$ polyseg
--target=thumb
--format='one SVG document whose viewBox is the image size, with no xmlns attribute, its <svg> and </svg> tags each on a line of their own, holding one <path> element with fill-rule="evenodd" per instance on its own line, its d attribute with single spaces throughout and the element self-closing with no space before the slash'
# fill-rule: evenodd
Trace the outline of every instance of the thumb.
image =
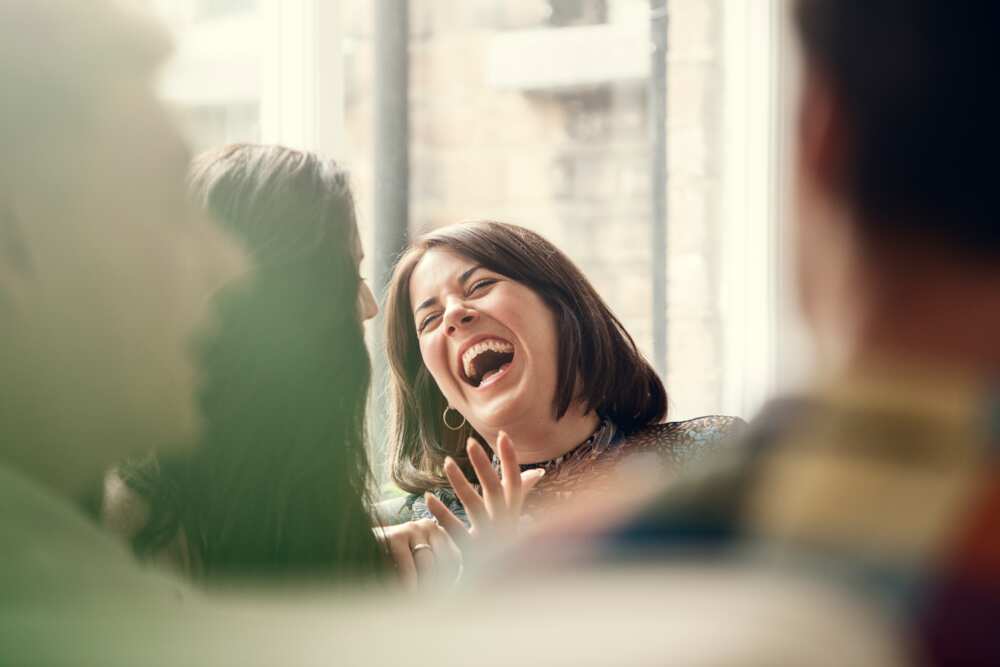
<svg viewBox="0 0 1000 667">
<path fill-rule="evenodd" d="M 521 473 L 522 491 L 522 495 L 527 495 L 538 483 L 545 476 L 545 470 L 541 468 L 536 468 Z"/>
</svg>

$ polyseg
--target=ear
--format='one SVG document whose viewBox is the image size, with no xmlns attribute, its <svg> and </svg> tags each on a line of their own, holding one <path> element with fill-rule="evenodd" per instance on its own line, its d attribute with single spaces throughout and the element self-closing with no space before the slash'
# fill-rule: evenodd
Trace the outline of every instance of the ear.
<svg viewBox="0 0 1000 667">
<path fill-rule="evenodd" d="M 829 79 L 814 67 L 807 67 L 804 79 L 799 120 L 799 169 L 812 186 L 830 195 L 842 195 L 846 180 L 849 146 L 847 127 L 841 103 Z"/>
</svg>

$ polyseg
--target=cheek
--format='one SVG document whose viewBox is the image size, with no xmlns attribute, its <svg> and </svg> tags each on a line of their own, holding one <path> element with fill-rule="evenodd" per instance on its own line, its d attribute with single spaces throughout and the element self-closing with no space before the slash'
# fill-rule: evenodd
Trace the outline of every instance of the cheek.
<svg viewBox="0 0 1000 667">
<path fill-rule="evenodd" d="M 520 333 L 524 343 L 529 349 L 529 355 L 537 379 L 543 384 L 547 386 L 555 382 L 558 364 L 558 338 L 556 328 L 556 317 L 542 301 L 533 295 L 520 301 L 521 307 L 510 311 L 509 323 L 511 327 Z"/>
<path fill-rule="evenodd" d="M 558 369 L 558 346 L 555 331 L 554 322 L 545 327 L 540 327 L 536 335 L 536 347 L 540 352 L 537 362 L 540 366 L 545 382 L 554 384 Z"/>
<path fill-rule="evenodd" d="M 448 367 L 446 353 L 446 347 L 441 339 L 432 334 L 430 338 L 426 338 L 421 341 L 419 347 L 422 359 L 425 366 L 433 378 L 440 388 L 447 386 Z"/>
</svg>

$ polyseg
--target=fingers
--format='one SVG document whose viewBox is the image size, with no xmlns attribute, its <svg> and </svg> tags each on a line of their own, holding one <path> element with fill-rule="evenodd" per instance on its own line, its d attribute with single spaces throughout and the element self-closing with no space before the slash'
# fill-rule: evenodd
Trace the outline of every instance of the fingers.
<svg viewBox="0 0 1000 667">
<path fill-rule="evenodd" d="M 501 464 L 502 484 L 506 503 L 512 510 L 517 509 L 514 513 L 515 517 L 519 512 L 521 501 L 521 475 L 517 455 L 512 442 L 505 432 L 501 431 L 498 435 L 497 442 L 497 448 Z"/>
<path fill-rule="evenodd" d="M 447 533 L 456 544 L 461 545 L 465 543 L 469 537 L 468 530 L 462 521 L 456 517 L 448 507 L 433 494 L 427 493 L 425 496 L 425 501 L 428 509 L 437 520 L 439 524 Z"/>
<path fill-rule="evenodd" d="M 467 479 L 455 461 L 449 457 L 445 460 L 444 469 L 445 474 L 451 484 L 454 491 L 465 508 L 473 528 L 481 528 L 489 525 L 490 517 L 483 499 Z"/>
<path fill-rule="evenodd" d="M 468 532 L 460 521 L 436 498 L 429 495 L 426 499 L 428 508 L 453 539 L 460 543 L 472 536 L 481 536 L 487 533 L 504 533 L 516 529 L 526 495 L 535 487 L 544 474 L 544 469 L 534 469 L 521 474 L 516 451 L 509 436 L 501 431 L 497 440 L 497 450 L 499 454 L 502 478 L 498 476 L 484 448 L 475 440 L 470 437 L 467 447 L 469 460 L 480 482 L 482 494 L 470 483 L 456 462 L 449 457 L 445 460 L 444 471 L 454 491 L 466 510 L 472 530 Z"/>
<path fill-rule="evenodd" d="M 476 440 L 469 438 L 467 446 L 467 453 L 482 487 L 486 510 L 494 520 L 505 520 L 508 515 L 505 493 L 499 478 L 493 468 L 490 460 L 482 446 Z"/>
<path fill-rule="evenodd" d="M 417 569 L 411 549 L 409 536 L 404 533 L 395 532 L 386 534 L 386 540 L 390 549 L 390 553 L 395 563 L 401 582 L 405 589 L 412 591 L 417 589 L 418 576 Z"/>
<path fill-rule="evenodd" d="M 428 521 L 432 527 L 428 532 L 429 543 L 432 547 L 436 561 L 436 570 L 444 582 L 454 582 L 460 571 L 462 560 L 462 552 L 446 531 L 440 526 Z"/>
<path fill-rule="evenodd" d="M 434 539 L 437 533 L 443 533 L 442 529 L 429 519 L 423 519 L 411 523 L 408 546 L 417 571 L 417 587 L 423 589 L 432 585 L 440 569 L 444 564 L 442 557 L 448 555 L 444 551 L 440 554 L 434 544 Z"/>
<path fill-rule="evenodd" d="M 542 468 L 536 468 L 521 473 L 520 477 L 522 484 L 522 499 L 528 495 L 541 480 L 545 474 L 545 470 Z"/>
<path fill-rule="evenodd" d="M 517 474 L 520 484 L 520 490 L 514 502 L 511 507 L 511 511 L 515 517 L 520 517 L 523 507 L 524 501 L 538 483 L 545 475 L 545 470 L 540 468 L 536 468 Z"/>
<path fill-rule="evenodd" d="M 462 553 L 443 528 L 428 518 L 387 527 L 377 527 L 373 529 L 377 538 L 387 546 L 395 563 L 400 581 L 406 590 L 413 591 L 429 587 L 437 583 L 451 583 L 455 581 L 462 567 Z"/>
<path fill-rule="evenodd" d="M 417 576 L 415 588 L 418 590 L 426 589 L 430 586 L 437 568 L 436 563 L 436 556 L 430 548 L 412 551 L 412 556 L 417 572 Z"/>
</svg>

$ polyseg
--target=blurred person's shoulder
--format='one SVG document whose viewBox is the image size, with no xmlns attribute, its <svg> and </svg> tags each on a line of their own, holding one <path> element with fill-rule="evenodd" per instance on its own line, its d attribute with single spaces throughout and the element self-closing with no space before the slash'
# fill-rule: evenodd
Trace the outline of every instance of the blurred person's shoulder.
<svg viewBox="0 0 1000 667">
<path fill-rule="evenodd" d="M 84 606 L 94 600 L 115 599 L 175 602 L 187 595 L 188 589 L 181 581 L 144 570 L 134 559 L 124 541 L 105 531 L 81 509 L 54 494 L 40 484 L 0 465 L 0 503 L 4 508 L 0 524 L 5 546 L 0 552 L 0 587 L 4 592 L 4 606 L 13 604 L 26 608 L 36 605 L 44 607 L 71 600 Z"/>
<path fill-rule="evenodd" d="M 604 534 L 600 554 L 607 562 L 679 562 L 695 553 L 702 557 L 749 557 L 787 564 L 796 563 L 817 578 L 831 580 L 917 627 L 931 654 L 955 657 L 963 654 L 1000 656 L 1000 644 L 992 643 L 993 634 L 974 631 L 1000 608 L 1000 562 L 995 538 L 1000 528 L 1000 408 L 996 393 L 983 383 L 905 369 L 889 373 L 870 372 L 819 387 L 807 397 L 774 402 L 754 421 L 738 445 L 692 469 L 664 492 Z"/>
<path fill-rule="evenodd" d="M 950 464 L 971 474 L 970 462 L 990 451 L 986 430 L 990 417 L 982 408 L 989 403 L 986 392 L 950 378 L 875 375 L 846 378 L 801 395 L 773 400 L 731 445 L 690 465 L 681 476 L 613 535 L 615 540 L 648 548 L 684 542 L 722 543 L 752 537 L 825 545 L 840 541 L 856 551 L 910 525 L 914 535 L 898 537 L 901 542 L 916 540 L 920 529 L 902 515 L 904 506 L 912 509 L 940 497 L 937 480 L 926 465 Z M 895 491 L 899 492 L 901 505 L 884 502 Z M 916 492 L 913 500 L 902 502 L 908 492 Z"/>
<path fill-rule="evenodd" d="M 717 543 L 726 541 L 737 533 L 737 524 L 745 499 L 752 488 L 758 466 L 779 443 L 781 434 L 807 421 L 816 406 L 812 400 L 798 396 L 773 400 L 750 425 L 736 417 L 713 416 L 662 424 L 650 428 L 675 451 L 682 472 L 642 505 L 640 509 L 623 517 L 607 532 L 607 544 L 619 549 L 668 547 L 676 543 L 691 542 Z"/>
<path fill-rule="evenodd" d="M 435 664 L 450 664 L 463 655 L 466 662 L 484 642 L 490 645 L 488 663 L 530 665 L 568 664 L 583 665 L 908 665 L 909 648 L 897 625 L 873 605 L 825 582 L 764 566 L 689 560 L 587 569 L 573 568 L 498 580 L 459 594 L 444 603 L 460 611 L 488 592 L 491 603 L 475 615 L 437 610 L 437 614 L 421 614 L 406 632 L 426 634 L 437 618 L 451 618 L 454 641 L 446 643 L 435 657 Z M 527 652 L 516 642 L 489 642 L 489 633 L 501 626 L 511 636 L 528 636 L 541 625 L 554 637 L 572 637 L 572 641 L 541 642 Z"/>
</svg>

